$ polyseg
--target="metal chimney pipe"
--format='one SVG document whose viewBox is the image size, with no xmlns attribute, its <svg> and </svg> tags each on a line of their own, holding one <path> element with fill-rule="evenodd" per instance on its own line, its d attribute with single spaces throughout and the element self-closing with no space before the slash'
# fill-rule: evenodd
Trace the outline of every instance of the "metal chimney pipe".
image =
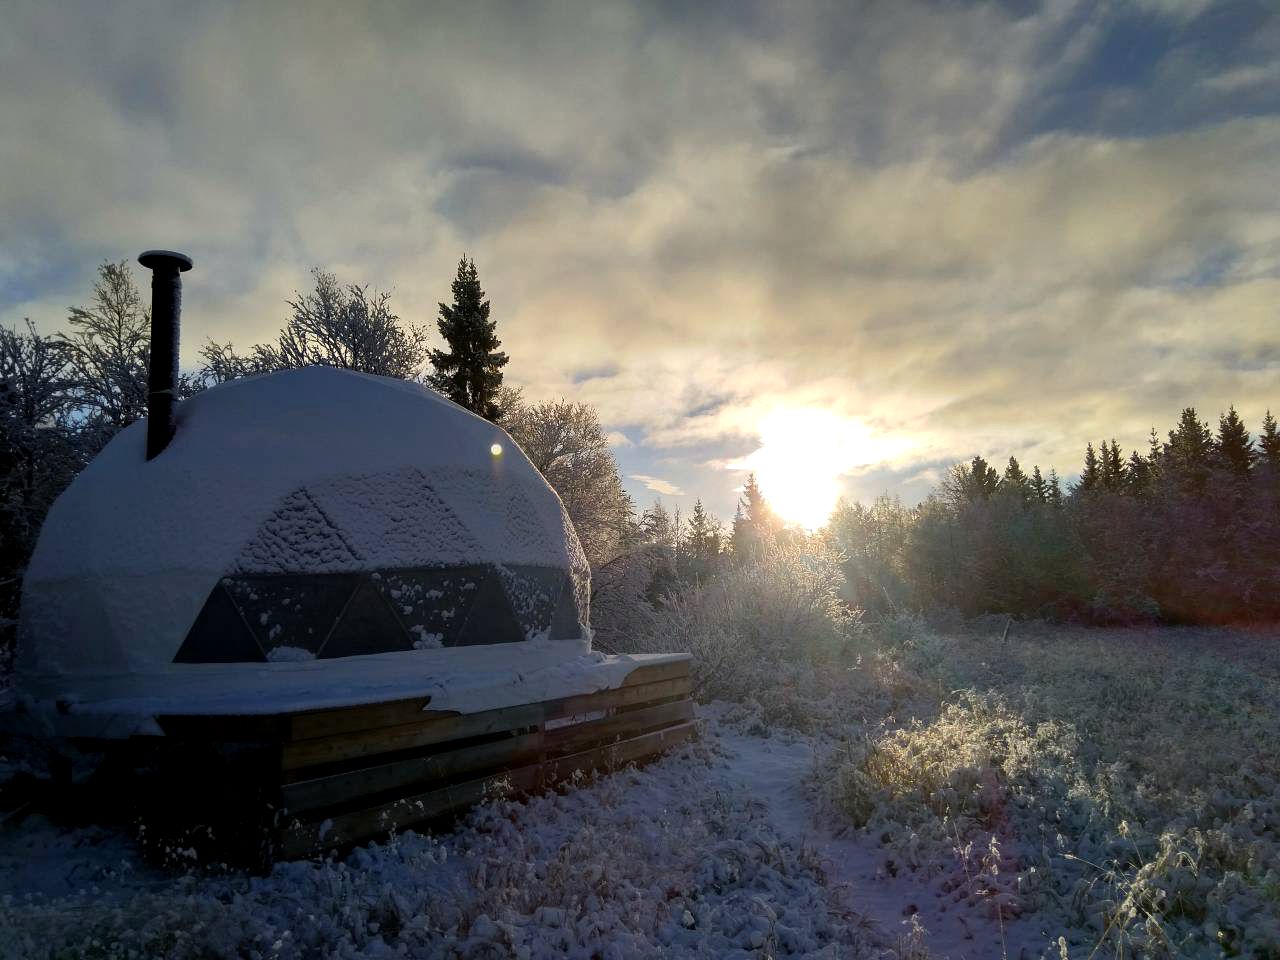
<svg viewBox="0 0 1280 960">
<path fill-rule="evenodd" d="M 148 414 L 146 460 L 152 460 L 167 447 L 175 431 L 174 415 L 175 397 L 179 371 L 179 348 L 182 282 L 180 274 L 193 268 L 192 260 L 184 254 L 165 250 L 148 250 L 139 255 L 139 263 L 152 271 L 152 304 L 150 360 L 148 380 Z"/>
</svg>

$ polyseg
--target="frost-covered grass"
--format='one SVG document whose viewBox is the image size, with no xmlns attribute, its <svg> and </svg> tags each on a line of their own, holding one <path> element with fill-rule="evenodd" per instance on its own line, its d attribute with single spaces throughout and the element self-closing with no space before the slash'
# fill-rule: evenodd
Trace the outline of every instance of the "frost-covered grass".
<svg viewBox="0 0 1280 960">
<path fill-rule="evenodd" d="M 777 622 L 804 626 L 814 648 L 792 657 L 783 651 L 720 671 L 710 682 L 736 698 L 704 708 L 706 738 L 656 764 L 525 801 L 498 798 L 480 808 L 454 833 L 429 838 L 409 833 L 330 862 L 281 864 L 266 878 L 195 870 L 161 873 L 143 865 L 123 837 L 108 831 L 55 828 L 34 817 L 0 830 L 0 957 L 322 957 L 787 956 L 1027 958 L 1280 956 L 1280 636 L 1204 630 L 1088 631 L 1015 626 L 1006 644 L 999 641 L 1003 620 L 943 634 L 908 616 L 873 627 L 828 632 L 803 604 Z M 747 597 L 732 602 L 704 598 L 698 615 L 731 628 Z"/>
<path fill-rule="evenodd" d="M 837 901 L 812 850 L 779 832 L 761 807 L 727 775 L 728 761 L 711 742 L 687 748 L 656 764 L 522 802 L 498 798 L 478 809 L 457 832 L 434 838 L 407 833 L 386 844 L 362 847 L 341 861 L 282 863 L 268 877 L 192 872 L 175 877 L 146 870 L 116 842 L 89 831 L 69 833 L 28 823 L 31 856 L 47 841 L 67 846 L 53 861 L 62 870 L 72 869 L 81 843 L 104 845 L 68 890 L 25 894 L 21 850 L 0 875 L 0 957 L 554 957 L 883 957 L 879 937 Z"/>
<path fill-rule="evenodd" d="M 819 766 L 826 804 L 853 829 L 876 837 L 912 868 L 932 875 L 943 895 L 1010 917 L 1033 912 L 1044 928 L 1062 936 L 1070 956 L 1089 956 L 1092 950 L 1153 957 L 1280 956 L 1280 637 L 1221 631 L 1038 631 L 1015 627 L 1010 641 L 1000 644 L 997 633 L 940 638 L 920 629 L 872 654 L 867 670 L 897 669 L 915 678 L 895 715 L 885 715 L 878 724 L 852 726 Z"/>
</svg>

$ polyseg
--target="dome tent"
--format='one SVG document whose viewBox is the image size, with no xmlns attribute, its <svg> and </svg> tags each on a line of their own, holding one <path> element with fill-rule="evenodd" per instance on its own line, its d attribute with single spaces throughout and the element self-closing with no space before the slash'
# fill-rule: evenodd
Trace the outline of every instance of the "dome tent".
<svg viewBox="0 0 1280 960">
<path fill-rule="evenodd" d="M 513 662 L 539 666 L 588 652 L 588 566 L 558 497 L 505 432 L 417 384 L 320 366 L 231 381 L 197 395 L 178 406 L 174 439 L 153 461 L 144 459 L 145 421 L 119 433 L 54 504 L 25 577 L 18 660 L 23 686 L 37 697 L 138 697 L 176 691 L 216 664 L 221 685 L 235 685 L 236 670 L 258 679 L 308 662 L 310 689 L 359 672 L 348 665 L 394 654 L 398 671 L 476 662 L 484 647 Z"/>
</svg>

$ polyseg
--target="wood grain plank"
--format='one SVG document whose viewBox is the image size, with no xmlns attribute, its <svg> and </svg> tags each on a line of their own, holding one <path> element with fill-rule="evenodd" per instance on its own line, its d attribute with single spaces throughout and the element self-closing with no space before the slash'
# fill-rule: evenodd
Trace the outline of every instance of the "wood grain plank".
<svg viewBox="0 0 1280 960">
<path fill-rule="evenodd" d="M 352 707 L 342 707 L 296 713 L 289 716 L 288 738 L 292 740 L 312 739 L 369 729 L 406 724 L 423 718 L 425 709 L 431 699 L 428 695 Z"/>
<path fill-rule="evenodd" d="M 600 691 L 546 702 L 546 719 L 552 719 L 590 713 L 601 710 L 618 708 L 679 697 L 687 697 L 691 690 L 691 683 L 688 677 L 678 677 L 673 679 Z"/>
<path fill-rule="evenodd" d="M 692 657 L 680 660 L 657 664 L 645 665 L 636 668 L 629 673 L 624 681 L 623 686 L 631 686 L 690 676 Z"/>
<path fill-rule="evenodd" d="M 618 714 L 601 719 L 548 730 L 545 734 L 545 747 L 548 755 L 571 753 L 613 738 L 626 738 L 652 728 L 685 722 L 693 719 L 693 703 L 689 700 L 681 700 Z"/>
<path fill-rule="evenodd" d="M 432 717 L 418 722 L 327 737 L 288 742 L 282 747 L 282 769 L 289 772 L 324 763 L 342 761 L 467 738 L 540 725 L 544 717 L 543 704 L 529 704 L 471 714 L 453 714 Z"/>
<path fill-rule="evenodd" d="M 282 805 L 290 815 L 350 802 L 359 798 L 419 784 L 455 779 L 465 774 L 502 767 L 512 767 L 538 757 L 542 744 L 541 734 L 534 733 L 479 745 L 445 751 L 427 756 L 411 758 L 339 774 L 291 783 L 282 787 Z"/>
<path fill-rule="evenodd" d="M 697 722 L 688 722 L 643 735 L 552 760 L 417 794 L 315 822 L 295 821 L 281 832 L 277 852 L 282 859 L 296 858 L 371 838 L 424 821 L 459 812 L 482 801 L 490 791 L 501 789 L 523 793 L 573 776 L 575 772 L 612 771 L 628 763 L 654 756 L 696 736 Z"/>
<path fill-rule="evenodd" d="M 349 760 L 476 736 L 540 725 L 547 720 L 677 697 L 688 697 L 691 682 L 685 677 L 538 703 L 497 709 L 473 714 L 422 714 L 422 719 L 406 724 L 286 742 L 282 747 L 282 768 L 287 774 L 320 764 Z"/>
</svg>

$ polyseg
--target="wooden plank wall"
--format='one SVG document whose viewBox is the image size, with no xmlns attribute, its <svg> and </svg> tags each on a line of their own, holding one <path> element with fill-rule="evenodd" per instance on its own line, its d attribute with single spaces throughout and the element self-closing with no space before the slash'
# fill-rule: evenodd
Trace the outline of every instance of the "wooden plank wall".
<svg viewBox="0 0 1280 960">
<path fill-rule="evenodd" d="M 654 756 L 696 735 L 688 658 L 635 668 L 620 687 L 599 692 L 469 714 L 424 710 L 427 698 L 419 697 L 372 705 L 260 717 L 164 717 L 160 724 L 170 737 L 266 744 L 274 756 L 279 779 L 274 856 L 287 860 L 345 846 L 418 823 L 461 812 L 498 790 L 523 794 L 550 786 L 582 772 L 604 772 Z"/>
</svg>

